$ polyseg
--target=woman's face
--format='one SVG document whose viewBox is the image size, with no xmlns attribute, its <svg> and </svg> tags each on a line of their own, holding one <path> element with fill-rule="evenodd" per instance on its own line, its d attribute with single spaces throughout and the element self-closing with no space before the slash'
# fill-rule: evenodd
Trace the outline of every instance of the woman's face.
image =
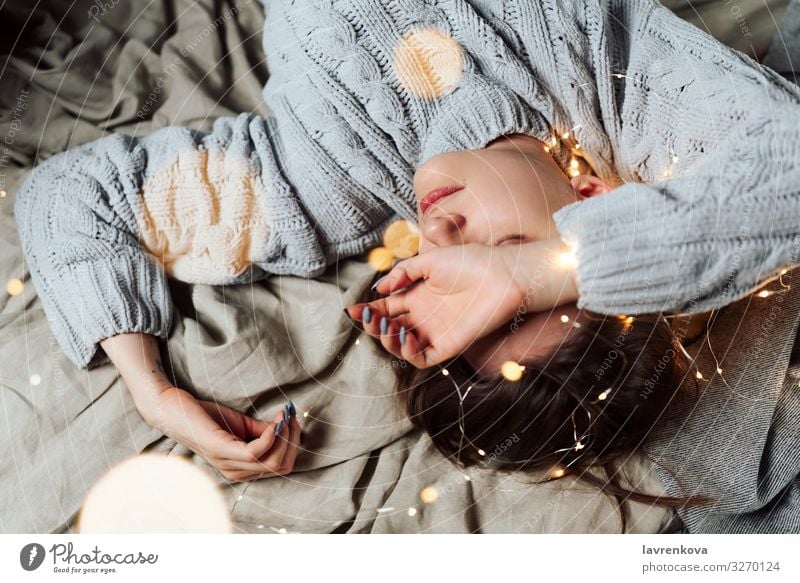
<svg viewBox="0 0 800 583">
<path fill-rule="evenodd" d="M 425 162 L 414 175 L 414 186 L 419 206 L 419 221 L 421 233 L 420 253 L 424 253 L 435 247 L 472 243 L 491 245 L 516 244 L 559 237 L 551 215 L 566 205 L 609 189 L 594 177 L 580 176 L 570 181 L 545 148 L 545 144 L 530 136 L 517 134 L 500 138 L 483 149 L 441 154 Z M 531 358 L 544 357 L 564 339 L 571 327 L 565 324 L 561 316 L 566 316 L 572 322 L 577 313 L 576 305 L 561 306 L 554 312 L 528 314 L 512 327 L 504 326 L 478 341 L 465 351 L 464 355 L 473 367 L 487 375 L 499 371 L 500 365 L 507 360 L 523 361 Z"/>
<path fill-rule="evenodd" d="M 562 207 L 579 199 L 569 181 L 539 140 L 529 136 L 517 134 L 500 138 L 483 149 L 441 154 L 426 161 L 414 175 L 414 187 L 420 207 L 421 254 L 433 247 L 482 242 L 487 245 L 513 244 L 558 237 L 551 215 Z"/>
</svg>

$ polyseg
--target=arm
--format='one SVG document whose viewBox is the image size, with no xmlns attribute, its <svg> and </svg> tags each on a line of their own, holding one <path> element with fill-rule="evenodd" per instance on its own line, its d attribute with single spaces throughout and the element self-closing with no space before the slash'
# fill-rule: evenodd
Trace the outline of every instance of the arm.
<svg viewBox="0 0 800 583">
<path fill-rule="evenodd" d="M 98 348 L 99 341 L 121 333 L 141 333 L 166 338 L 172 325 L 172 306 L 167 283 L 167 276 L 193 283 L 220 284 L 244 282 L 284 268 L 294 257 L 315 255 L 314 240 L 290 244 L 284 240 L 293 231 L 271 218 L 281 209 L 291 211 L 296 204 L 277 167 L 265 120 L 242 113 L 238 118 L 219 118 L 209 134 L 176 127 L 163 128 L 143 138 L 121 135 L 108 136 L 50 158 L 33 170 L 18 193 L 15 211 L 23 249 L 33 280 L 53 330 L 65 353 L 79 366 L 96 366 L 109 360 Z M 313 232 L 301 212 L 295 214 L 291 228 L 298 232 Z"/>
<path fill-rule="evenodd" d="M 581 306 L 603 313 L 643 313 L 664 310 L 703 311 L 723 306 L 752 292 L 787 266 L 798 262 L 800 227 L 800 169 L 796 162 L 800 137 L 800 91 L 769 70 L 723 45 L 649 0 L 640 0 L 634 9 L 612 11 L 614 17 L 629 18 L 616 28 L 630 31 L 629 47 L 611 36 L 607 53 L 624 56 L 623 66 L 596 68 L 598 76 L 622 69 L 624 76 L 599 85 L 615 87 L 615 94 L 603 99 L 606 119 L 619 119 L 618 126 L 608 128 L 619 174 L 630 182 L 605 195 L 565 207 L 554 216 L 562 238 L 575 247 L 578 259 L 577 276 Z"/>
</svg>

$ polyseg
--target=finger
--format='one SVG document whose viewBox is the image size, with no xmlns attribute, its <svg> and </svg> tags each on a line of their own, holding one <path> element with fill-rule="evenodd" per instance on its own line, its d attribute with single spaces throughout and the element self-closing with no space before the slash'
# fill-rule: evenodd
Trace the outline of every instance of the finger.
<svg viewBox="0 0 800 583">
<path fill-rule="evenodd" d="M 379 313 L 391 317 L 395 317 L 406 313 L 409 311 L 407 303 L 407 293 L 399 293 L 378 299 L 366 304 L 371 309 L 373 313 Z"/>
<path fill-rule="evenodd" d="M 296 418 L 292 418 L 290 425 L 290 429 L 287 450 L 281 465 L 279 473 L 284 474 L 290 473 L 294 466 L 297 456 L 299 453 L 301 433 L 301 426 L 299 422 Z"/>
<path fill-rule="evenodd" d="M 398 344 L 400 351 L 400 357 L 419 369 L 427 368 L 430 366 L 425 358 L 424 347 L 418 338 L 412 326 L 406 322 L 400 324 L 401 329 L 398 333 Z"/>
<path fill-rule="evenodd" d="M 408 286 L 417 280 L 429 277 L 430 252 L 423 255 L 418 255 L 400 262 L 382 279 L 376 287 L 376 290 L 383 294 L 388 294 Z"/>
<path fill-rule="evenodd" d="M 400 321 L 404 321 L 404 318 L 398 317 L 399 318 L 387 319 L 380 336 L 380 341 L 383 347 L 390 353 L 398 358 L 402 358 L 399 334 L 401 326 Z"/>
<path fill-rule="evenodd" d="M 288 439 L 290 431 L 289 425 L 285 420 L 280 426 L 280 430 L 279 434 L 275 435 L 272 447 L 256 461 L 263 466 L 261 472 L 276 473 L 281 466 L 289 443 Z"/>
</svg>

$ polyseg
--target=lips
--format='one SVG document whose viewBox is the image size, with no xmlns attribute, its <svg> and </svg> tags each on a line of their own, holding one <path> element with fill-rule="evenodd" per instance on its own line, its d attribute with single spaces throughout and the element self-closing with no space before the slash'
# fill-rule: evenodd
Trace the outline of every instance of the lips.
<svg viewBox="0 0 800 583">
<path fill-rule="evenodd" d="M 464 189 L 464 185 L 455 185 L 441 188 L 430 191 L 419 203 L 421 213 L 424 214 L 430 209 L 430 207 L 440 200 L 455 193 Z"/>
</svg>

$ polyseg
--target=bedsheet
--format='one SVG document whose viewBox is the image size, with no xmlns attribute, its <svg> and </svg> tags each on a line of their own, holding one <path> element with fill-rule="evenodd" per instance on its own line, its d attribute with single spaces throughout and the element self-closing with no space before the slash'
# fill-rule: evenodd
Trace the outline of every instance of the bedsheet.
<svg viewBox="0 0 800 583">
<path fill-rule="evenodd" d="M 402 366 L 344 318 L 340 309 L 364 295 L 376 274 L 362 256 L 342 261 L 316 280 L 277 276 L 250 285 L 215 287 L 171 282 L 176 318 L 164 352 L 178 385 L 194 394 L 268 419 L 291 397 L 304 423 L 303 450 L 291 476 L 230 484 L 203 460 L 143 422 L 125 385 L 111 365 L 87 371 L 75 368 L 56 345 L 23 261 L 13 217 L 14 189 L 36 162 L 112 131 L 142 135 L 169 124 L 209 130 L 214 118 L 246 111 L 267 114 L 260 93 L 269 73 L 261 49 L 262 6 L 256 1 L 139 0 L 128 2 L 77 2 L 69 12 L 18 9 L 2 21 L 23 37 L 6 63 L 3 79 L 2 137 L 0 219 L 0 281 L 22 280 L 21 294 L 0 293 L 0 426 L 5 450 L 0 462 L 0 530 L 5 533 L 71 533 L 86 492 L 109 468 L 144 451 L 186 457 L 214 478 L 229 508 L 236 533 L 307 532 L 328 533 L 619 532 L 616 507 L 608 497 L 570 477 L 537 485 L 538 475 L 507 475 L 479 469 L 462 472 L 434 450 L 428 438 L 413 429 L 394 401 L 395 367 Z M 631 532 L 660 532 L 673 520 L 668 510 L 631 503 Z M 635 457 L 624 466 L 628 483 L 643 492 L 664 493 L 649 462 Z M 439 499 L 427 504 L 419 500 L 422 488 L 434 486 Z"/>
</svg>

